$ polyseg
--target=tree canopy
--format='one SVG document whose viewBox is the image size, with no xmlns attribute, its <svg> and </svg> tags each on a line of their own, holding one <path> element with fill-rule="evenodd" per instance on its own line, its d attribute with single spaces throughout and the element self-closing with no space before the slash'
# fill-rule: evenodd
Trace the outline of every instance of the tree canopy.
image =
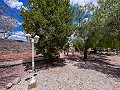
<svg viewBox="0 0 120 90">
<path fill-rule="evenodd" d="M 119 11 L 120 9 L 120 5 L 119 0 L 99 0 L 99 5 L 100 6 L 96 7 L 95 11 L 92 16 L 91 18 L 91 22 L 92 26 L 94 29 L 94 30 L 98 30 L 95 33 L 95 35 L 98 37 L 95 37 L 97 43 L 96 45 L 97 47 L 110 48 L 116 48 L 116 49 L 120 47 L 120 37 L 119 39 L 120 27 L 119 29 L 120 25 L 120 15 Z"/>
<path fill-rule="evenodd" d="M 76 16 L 78 20 L 78 23 L 79 27 L 77 33 L 78 36 L 81 37 L 84 43 L 85 51 L 83 52 L 86 52 L 86 49 L 89 48 L 97 48 L 95 47 L 104 48 L 113 48 L 118 49 L 120 46 L 120 35 L 119 37 L 120 33 L 120 4 L 119 0 L 99 0 L 98 2 L 98 6 L 96 7 L 91 4 L 86 4 L 86 5 L 82 7 L 83 6 L 77 6 L 79 9 L 79 11 L 78 11 Z M 91 12 L 91 16 L 85 23 L 84 20 L 81 15 L 83 14 L 85 15 L 84 11 L 85 13 L 87 10 L 87 15 L 90 11 Z M 86 9 L 82 9 L 85 8 L 88 7 L 90 7 Z"/>
<path fill-rule="evenodd" d="M 22 9 L 21 11 L 23 18 L 23 26 L 26 33 L 34 32 L 35 34 L 40 36 L 40 40 L 39 41 L 36 45 L 37 49 L 37 52 L 42 54 L 47 57 L 50 58 L 53 56 L 58 54 L 63 48 L 63 47 L 67 42 L 69 38 L 73 32 L 73 28 L 74 28 L 72 24 L 73 14 L 72 10 L 70 6 L 70 1 L 68 0 L 30 0 L 28 4 L 29 4 L 29 6 L 28 10 Z"/>
</svg>

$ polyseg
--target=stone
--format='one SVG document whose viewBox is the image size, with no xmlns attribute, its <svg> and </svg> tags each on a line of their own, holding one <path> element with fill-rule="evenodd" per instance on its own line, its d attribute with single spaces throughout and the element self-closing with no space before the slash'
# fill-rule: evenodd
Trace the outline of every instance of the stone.
<svg viewBox="0 0 120 90">
<path fill-rule="evenodd" d="M 17 84 L 22 80 L 20 79 L 22 78 L 18 77 L 14 80 L 13 81 L 13 85 Z"/>
<path fill-rule="evenodd" d="M 29 82 L 28 86 L 28 90 L 30 90 L 34 88 L 36 88 L 36 81 L 37 80 L 33 79 Z"/>
<path fill-rule="evenodd" d="M 8 89 L 12 87 L 13 86 L 13 82 L 12 84 L 11 82 L 7 84 L 6 87 Z"/>
<path fill-rule="evenodd" d="M 28 73 L 32 73 L 34 71 L 32 70 L 27 70 Z"/>
<path fill-rule="evenodd" d="M 58 63 L 56 62 L 52 62 L 52 64 L 56 65 Z"/>
</svg>

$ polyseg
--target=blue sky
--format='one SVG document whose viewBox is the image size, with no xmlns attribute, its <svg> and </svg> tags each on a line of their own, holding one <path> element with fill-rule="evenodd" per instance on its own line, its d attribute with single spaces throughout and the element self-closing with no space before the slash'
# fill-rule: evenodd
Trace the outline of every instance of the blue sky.
<svg viewBox="0 0 120 90">
<path fill-rule="evenodd" d="M 11 17 L 15 15 L 15 18 L 18 22 L 16 26 L 13 31 L 13 33 L 10 38 L 10 39 L 14 39 L 26 41 L 25 34 L 22 29 L 22 25 L 21 27 L 22 22 L 22 18 L 19 14 L 19 13 L 21 6 L 25 8 L 24 4 L 25 5 L 26 4 L 26 0 L 0 0 L 0 3 L 4 3 L 9 9 L 10 13 L 9 14 Z M 70 0 L 70 3 L 73 4 L 78 4 L 76 3 L 83 5 L 87 4 L 85 3 L 90 3 L 91 2 L 95 5 L 97 5 L 97 1 L 95 0 Z"/>
</svg>

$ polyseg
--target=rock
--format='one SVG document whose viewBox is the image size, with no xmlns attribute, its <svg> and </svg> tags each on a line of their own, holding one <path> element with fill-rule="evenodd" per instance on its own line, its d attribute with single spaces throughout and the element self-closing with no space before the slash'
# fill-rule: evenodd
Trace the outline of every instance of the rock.
<svg viewBox="0 0 120 90">
<path fill-rule="evenodd" d="M 58 63 L 56 62 L 52 62 L 52 64 L 56 65 Z"/>
<path fill-rule="evenodd" d="M 17 84 L 21 81 L 20 77 L 18 77 L 14 80 L 13 81 L 13 85 Z"/>
<path fill-rule="evenodd" d="M 34 71 L 32 70 L 27 70 L 28 73 L 32 73 Z"/>
<path fill-rule="evenodd" d="M 6 87 L 8 89 L 12 87 L 13 86 L 13 82 L 12 84 L 11 82 L 7 84 Z"/>
<path fill-rule="evenodd" d="M 28 90 L 30 90 L 34 88 L 36 88 L 36 81 L 37 80 L 33 79 L 29 82 L 28 86 Z"/>
</svg>

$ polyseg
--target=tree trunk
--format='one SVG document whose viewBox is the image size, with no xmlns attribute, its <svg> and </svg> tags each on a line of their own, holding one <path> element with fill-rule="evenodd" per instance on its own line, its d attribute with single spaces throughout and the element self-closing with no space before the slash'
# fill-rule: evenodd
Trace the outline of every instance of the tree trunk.
<svg viewBox="0 0 120 90">
<path fill-rule="evenodd" d="M 84 59 L 87 59 L 87 48 L 85 48 L 84 53 Z"/>
<path fill-rule="evenodd" d="M 97 52 L 97 48 L 95 46 L 94 51 L 95 54 Z"/>
</svg>

